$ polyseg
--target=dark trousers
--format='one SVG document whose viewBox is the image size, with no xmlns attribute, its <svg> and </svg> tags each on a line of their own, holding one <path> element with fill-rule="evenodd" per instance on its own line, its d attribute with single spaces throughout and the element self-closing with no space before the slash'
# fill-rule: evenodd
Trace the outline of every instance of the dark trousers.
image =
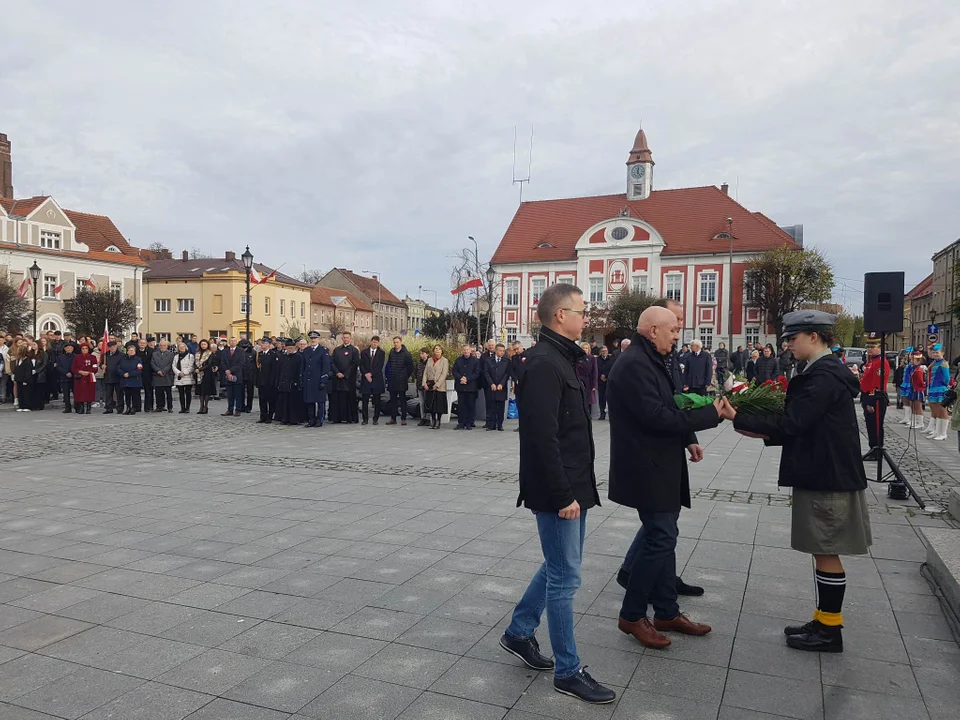
<svg viewBox="0 0 960 720">
<path fill-rule="evenodd" d="M 255 386 L 253 382 L 245 382 L 244 386 L 245 390 L 245 400 L 243 410 L 244 412 L 249 413 L 252 411 L 254 394 L 254 388 Z"/>
<path fill-rule="evenodd" d="M 156 409 L 161 410 L 166 409 L 171 410 L 173 405 L 172 394 L 172 386 L 155 386 L 154 391 L 156 402 Z"/>
<path fill-rule="evenodd" d="M 406 404 L 405 391 L 390 390 L 391 408 L 391 417 L 395 420 L 398 414 L 401 418 L 401 419 L 406 420 L 407 413 L 406 410 Z"/>
<path fill-rule="evenodd" d="M 306 420 L 309 425 L 318 426 L 322 426 L 325 417 L 326 403 L 325 402 L 315 403 L 309 402 L 305 404 L 306 410 Z"/>
<path fill-rule="evenodd" d="M 190 384 L 185 386 L 177 386 L 181 411 L 188 411 L 191 405 L 193 388 Z"/>
<path fill-rule="evenodd" d="M 73 388 L 73 379 L 68 379 L 66 380 L 62 380 L 60 384 L 63 395 L 65 410 L 71 410 L 71 395 Z"/>
<path fill-rule="evenodd" d="M 598 393 L 599 413 L 601 418 L 606 417 L 606 402 L 607 382 L 603 381 L 598 381 Z"/>
<path fill-rule="evenodd" d="M 471 428 L 475 427 L 476 407 L 477 391 L 467 391 L 457 390 L 458 404 L 458 424 L 460 427 Z"/>
<path fill-rule="evenodd" d="M 227 384 L 226 388 L 228 405 L 227 412 L 242 412 L 244 405 L 244 385 L 241 383 L 234 382 Z"/>
<path fill-rule="evenodd" d="M 862 399 L 862 403 L 864 410 L 865 423 L 870 447 L 874 448 L 883 446 L 884 442 L 884 420 L 886 411 L 888 404 L 888 398 L 882 395 L 878 397 L 869 396 Z M 874 408 L 874 412 L 869 412 L 867 408 Z"/>
<path fill-rule="evenodd" d="M 124 389 L 124 396 L 127 410 L 132 410 L 135 412 L 141 412 L 141 388 L 132 388 L 128 387 Z"/>
<path fill-rule="evenodd" d="M 291 401 L 291 392 L 287 391 L 279 391 L 277 395 L 276 408 L 276 420 L 285 424 L 290 424 L 293 420 L 293 415 Z"/>
<path fill-rule="evenodd" d="M 653 604 L 655 619 L 668 620 L 675 618 L 679 613 L 677 598 L 676 567 L 676 552 L 679 512 L 645 513 L 639 516 L 642 526 L 630 551 L 636 554 L 631 557 L 629 551 L 625 563 L 631 574 L 619 615 L 628 621 L 635 621 L 647 616 L 647 606 Z"/>
<path fill-rule="evenodd" d="M 505 415 L 505 410 L 506 400 L 494 400 L 491 392 L 486 400 L 487 418 L 486 427 L 492 429 L 502 428 Z"/>
<path fill-rule="evenodd" d="M 143 399 L 143 410 L 150 412 L 154 406 L 154 395 L 152 382 L 148 382 L 146 376 L 146 371 L 144 371 L 143 386 L 143 390 L 144 394 Z"/>
<path fill-rule="evenodd" d="M 369 420 L 368 405 L 372 399 L 373 405 L 373 417 L 374 421 L 378 421 L 381 414 L 380 409 L 380 394 L 362 394 L 362 417 L 365 422 Z"/>
<path fill-rule="evenodd" d="M 691 386 L 686 392 L 703 396 L 707 395 L 706 387 L 700 386 Z"/>
<path fill-rule="evenodd" d="M 105 409 L 111 410 L 115 410 L 119 403 L 122 407 L 123 402 L 121 389 L 117 383 L 104 383 L 104 393 Z"/>
<path fill-rule="evenodd" d="M 260 419 L 265 422 L 272 422 L 274 414 L 276 410 L 277 394 L 276 388 L 272 387 L 264 387 L 262 386 L 258 388 L 259 396 Z"/>
</svg>

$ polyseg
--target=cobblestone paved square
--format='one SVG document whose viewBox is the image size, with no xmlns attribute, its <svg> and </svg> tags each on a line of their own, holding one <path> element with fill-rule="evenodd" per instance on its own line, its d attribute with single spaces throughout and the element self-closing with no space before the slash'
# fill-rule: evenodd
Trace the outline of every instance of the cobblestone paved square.
<svg viewBox="0 0 960 720">
<path fill-rule="evenodd" d="M 647 650 L 615 628 L 621 595 L 615 573 L 637 527 L 634 514 L 609 502 L 589 512 L 582 584 L 575 602 L 578 648 L 591 673 L 620 694 L 615 705 L 591 708 L 553 691 L 550 675 L 528 670 L 496 644 L 509 613 L 541 559 L 534 521 L 516 502 L 517 435 L 512 432 L 432 432 L 416 427 L 330 426 L 315 430 L 256 425 L 251 417 L 140 415 L 134 417 L 61 415 L 54 409 L 28 417 L 0 410 L 0 447 L 6 460 L 0 480 L 0 719 L 45 720 L 52 718 L 194 720 L 386 719 L 419 720 L 536 720 L 562 718 L 773 720 L 777 718 L 955 720 L 960 706 L 960 652 L 934 591 L 919 571 L 926 554 L 916 528 L 949 525 L 937 506 L 960 477 L 954 444 L 921 440 L 922 460 L 904 450 L 904 431 L 891 426 L 888 443 L 935 512 L 922 514 L 913 502 L 887 502 L 883 486 L 869 486 L 875 543 L 869 557 L 849 558 L 844 654 L 835 656 L 806 655 L 784 647 L 782 626 L 809 619 L 814 601 L 810 559 L 789 549 L 789 493 L 776 488 L 777 451 L 723 428 L 700 435 L 707 457 L 692 469 L 694 508 L 681 514 L 678 561 L 686 581 L 706 586 L 706 595 L 681 603 L 692 616 L 715 626 L 707 638 L 677 637 L 666 652 Z M 596 422 L 598 479 L 607 476 L 607 424 Z M 550 640 L 544 626 L 537 637 L 548 653 Z"/>
</svg>

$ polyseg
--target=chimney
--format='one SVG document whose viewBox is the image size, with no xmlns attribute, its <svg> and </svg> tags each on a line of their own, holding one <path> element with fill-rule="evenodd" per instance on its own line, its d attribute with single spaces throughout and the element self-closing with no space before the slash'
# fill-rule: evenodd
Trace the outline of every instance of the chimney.
<svg viewBox="0 0 960 720">
<path fill-rule="evenodd" d="M 225 261 L 235 261 L 236 257 L 235 252 L 231 251 L 226 251 L 225 254 Z"/>
<path fill-rule="evenodd" d="M 183 250 L 182 253 L 182 261 L 186 263 L 189 259 L 189 253 L 187 250 Z"/>
<path fill-rule="evenodd" d="M 723 183 L 720 188 L 722 192 L 726 195 L 730 194 L 729 193 L 729 187 L 728 183 Z"/>
<path fill-rule="evenodd" d="M 6 135 L 0 132 L 0 197 L 14 198 L 14 192 L 12 180 L 12 155 L 11 144 Z"/>
</svg>

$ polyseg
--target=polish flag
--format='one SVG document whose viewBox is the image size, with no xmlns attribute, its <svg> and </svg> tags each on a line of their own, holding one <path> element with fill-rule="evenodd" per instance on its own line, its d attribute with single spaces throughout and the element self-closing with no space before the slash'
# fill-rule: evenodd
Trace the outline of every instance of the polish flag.
<svg viewBox="0 0 960 720">
<path fill-rule="evenodd" d="M 256 268 L 251 266 L 250 275 L 250 280 L 252 284 L 261 284 L 263 281 Z"/>
<path fill-rule="evenodd" d="M 85 280 L 85 287 L 89 288 L 92 290 L 96 290 L 97 288 L 96 284 L 90 279 Z"/>
<path fill-rule="evenodd" d="M 22 299 L 26 297 L 31 284 L 31 279 L 27 276 L 21 283 L 18 288 L 18 297 Z"/>
<path fill-rule="evenodd" d="M 482 280 L 479 278 L 468 278 L 468 279 L 452 290 L 451 289 L 451 294 L 456 295 L 473 288 L 482 288 L 483 284 Z"/>
<path fill-rule="evenodd" d="M 101 349 L 101 358 L 105 357 L 107 350 L 109 340 L 108 321 L 109 320 L 105 319 L 105 324 L 103 338 L 102 336 L 100 351 Z"/>
<path fill-rule="evenodd" d="M 55 296 L 59 295 L 62 290 L 64 286 L 64 283 L 62 283 L 55 287 L 53 292 Z"/>
</svg>

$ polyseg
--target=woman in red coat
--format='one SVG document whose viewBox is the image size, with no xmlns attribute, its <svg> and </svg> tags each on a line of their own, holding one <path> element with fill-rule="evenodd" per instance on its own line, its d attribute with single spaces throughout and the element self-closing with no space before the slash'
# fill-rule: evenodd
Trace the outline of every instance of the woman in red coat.
<svg viewBox="0 0 960 720">
<path fill-rule="evenodd" d="M 96 397 L 95 375 L 98 369 L 98 359 L 90 353 L 90 346 L 86 343 L 80 343 L 80 354 L 75 356 L 71 368 L 71 373 L 74 379 L 74 399 L 77 412 L 90 414 L 91 406 Z"/>
</svg>

